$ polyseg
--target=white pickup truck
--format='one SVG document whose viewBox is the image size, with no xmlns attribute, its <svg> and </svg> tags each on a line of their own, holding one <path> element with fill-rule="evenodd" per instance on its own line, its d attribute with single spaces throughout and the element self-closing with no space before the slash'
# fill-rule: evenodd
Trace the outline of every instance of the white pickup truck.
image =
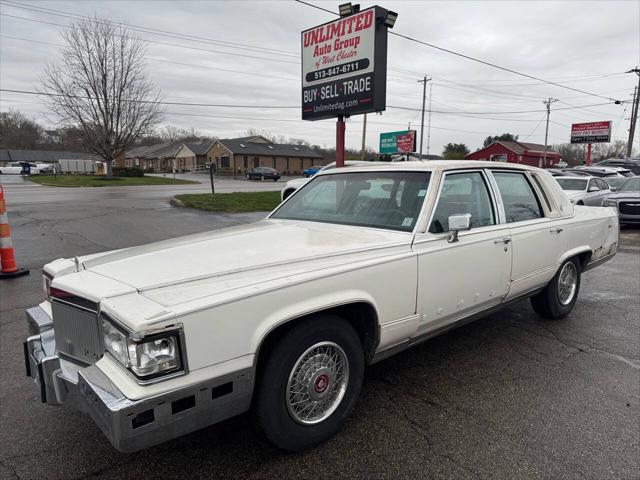
<svg viewBox="0 0 640 480">
<path fill-rule="evenodd" d="M 508 304 L 530 296 L 534 310 L 544 318 L 559 319 L 571 313 L 578 296 L 581 274 L 616 255 L 619 222 L 613 209 L 573 206 L 551 175 L 542 170 L 518 165 L 465 161 L 433 161 L 331 169 L 316 175 L 259 223 L 49 263 L 44 269 L 45 301 L 27 311 L 29 335 L 24 346 L 27 373 L 39 385 L 42 401 L 52 405 L 67 404 L 87 413 L 119 451 L 132 451 L 162 442 L 252 409 L 267 438 L 281 449 L 300 450 L 314 446 L 336 433 L 358 400 L 365 366 Z"/>
</svg>

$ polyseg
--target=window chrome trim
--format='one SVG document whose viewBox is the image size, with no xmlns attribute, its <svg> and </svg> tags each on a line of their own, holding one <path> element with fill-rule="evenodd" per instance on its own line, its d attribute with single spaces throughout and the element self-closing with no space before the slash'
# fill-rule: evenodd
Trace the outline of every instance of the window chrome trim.
<svg viewBox="0 0 640 480">
<path fill-rule="evenodd" d="M 504 205 L 498 185 L 492 173 L 505 173 L 522 175 L 532 191 L 537 202 L 539 208 L 543 215 L 542 217 L 514 222 L 507 222 L 506 211 L 504 209 L 504 217 L 506 225 L 521 224 L 525 222 L 530 222 L 540 220 L 550 220 L 549 216 L 544 214 L 546 213 L 544 203 L 540 201 L 539 195 L 534 186 L 532 180 L 528 177 L 529 170 L 521 170 L 501 168 L 488 168 L 491 172 L 493 178 L 496 183 L 497 194 L 499 195 L 501 203 Z"/>
<path fill-rule="evenodd" d="M 495 224 L 478 227 L 473 227 L 468 230 L 473 231 L 478 228 L 493 227 L 500 225 L 498 218 L 498 207 L 490 185 L 486 174 L 483 168 L 472 168 L 470 169 L 455 169 L 442 171 L 439 181 L 438 191 L 433 203 L 433 207 L 430 213 L 429 218 L 423 233 L 438 236 L 448 232 L 434 233 L 429 232 L 429 229 L 433 220 L 434 215 L 439 203 L 444 183 L 446 179 L 447 175 L 451 175 L 467 173 L 480 173 L 487 191 L 490 201 Z"/>
</svg>

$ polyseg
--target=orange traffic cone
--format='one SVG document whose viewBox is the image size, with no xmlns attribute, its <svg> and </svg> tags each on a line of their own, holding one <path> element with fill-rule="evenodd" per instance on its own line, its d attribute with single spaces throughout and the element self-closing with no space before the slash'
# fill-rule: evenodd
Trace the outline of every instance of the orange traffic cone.
<svg viewBox="0 0 640 480">
<path fill-rule="evenodd" d="M 29 269 L 20 269 L 16 267 L 13 250 L 4 197 L 3 187 L 0 184 L 0 279 L 5 278 L 14 278 L 23 275 L 29 274 Z"/>
</svg>

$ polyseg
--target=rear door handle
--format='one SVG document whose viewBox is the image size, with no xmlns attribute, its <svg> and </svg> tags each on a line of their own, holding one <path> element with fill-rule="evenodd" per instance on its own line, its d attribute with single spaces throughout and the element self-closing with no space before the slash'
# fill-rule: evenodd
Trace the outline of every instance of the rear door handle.
<svg viewBox="0 0 640 480">
<path fill-rule="evenodd" d="M 550 233 L 560 233 L 564 230 L 561 228 L 554 228 L 556 229 L 552 229 L 551 228 Z"/>
<path fill-rule="evenodd" d="M 505 237 L 501 239 L 499 239 L 494 241 L 494 244 L 501 244 L 499 243 L 507 244 L 511 242 L 511 238 Z"/>
</svg>

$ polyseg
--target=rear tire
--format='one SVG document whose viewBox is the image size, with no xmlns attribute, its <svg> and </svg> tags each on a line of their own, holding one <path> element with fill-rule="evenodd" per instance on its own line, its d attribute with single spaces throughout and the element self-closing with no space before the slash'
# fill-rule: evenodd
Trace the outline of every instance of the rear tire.
<svg viewBox="0 0 640 480">
<path fill-rule="evenodd" d="M 333 436 L 341 427 L 356 402 L 360 392 L 364 371 L 364 355 L 359 337 L 351 325 L 339 317 L 328 315 L 317 315 L 303 321 L 283 335 L 266 359 L 257 382 L 255 401 L 255 412 L 259 424 L 269 441 L 283 450 L 300 451 L 313 447 Z"/>
<path fill-rule="evenodd" d="M 543 318 L 552 319 L 560 319 L 566 317 L 572 310 L 576 302 L 578 296 L 581 280 L 581 269 L 577 256 L 565 261 L 558 270 L 555 276 L 541 292 L 531 298 L 531 304 L 535 312 Z"/>
</svg>

